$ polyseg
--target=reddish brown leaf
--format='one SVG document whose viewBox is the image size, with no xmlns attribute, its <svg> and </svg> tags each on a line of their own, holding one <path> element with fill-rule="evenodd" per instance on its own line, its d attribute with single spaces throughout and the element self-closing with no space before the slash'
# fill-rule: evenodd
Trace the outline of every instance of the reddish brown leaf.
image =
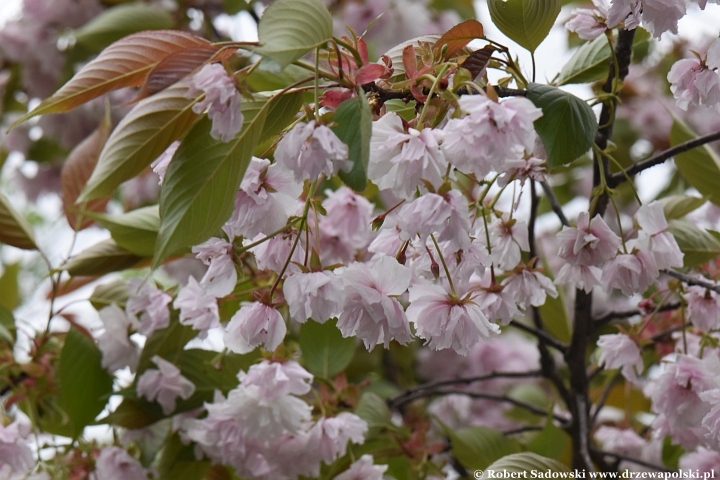
<svg viewBox="0 0 720 480">
<path fill-rule="evenodd" d="M 367 64 L 360 68 L 356 74 L 355 80 L 358 85 L 363 85 L 371 82 L 381 77 L 386 78 L 393 72 L 384 65 L 374 63 Z"/>
<path fill-rule="evenodd" d="M 446 61 L 466 46 L 471 40 L 484 37 L 484 30 L 482 24 L 476 20 L 469 19 L 453 27 L 440 37 L 433 47 L 436 51 L 441 51 L 444 46 L 447 45 L 447 49 L 443 57 Z"/>
<path fill-rule="evenodd" d="M 58 297 L 71 293 L 84 286 L 98 279 L 94 276 L 79 276 L 77 277 L 72 277 L 61 283 L 58 287 L 57 291 L 53 292 L 52 288 L 48 289 L 46 297 L 49 301 L 53 296 Z"/>
<path fill-rule="evenodd" d="M 86 228 L 92 224 L 93 220 L 87 216 L 83 217 L 81 212 L 75 202 L 91 175 L 96 165 L 101 152 L 109 136 L 111 129 L 110 121 L 106 118 L 94 132 L 74 148 L 65 162 L 61 174 L 61 185 L 63 208 L 69 224 L 76 231 Z M 81 206 L 80 210 L 86 210 L 103 213 L 110 197 L 104 197 L 91 200 Z"/>
<path fill-rule="evenodd" d="M 480 49 L 475 51 L 467 57 L 461 66 L 469 71 L 474 79 L 483 71 L 483 70 L 489 61 L 495 49 L 492 45 L 487 45 Z"/>
<path fill-rule="evenodd" d="M 408 45 L 403 48 L 402 57 L 403 66 L 405 71 L 406 77 L 409 79 L 414 79 L 417 75 L 417 59 L 415 49 L 413 45 Z"/>
<path fill-rule="evenodd" d="M 212 45 L 207 45 L 177 51 L 172 53 L 162 60 L 151 70 L 143 87 L 134 101 L 138 101 L 146 97 L 161 91 L 180 80 L 200 67 L 210 60 L 216 61 L 226 59 L 235 53 L 235 49 L 226 48 L 221 50 L 219 47 Z"/>
<path fill-rule="evenodd" d="M 14 126 L 34 116 L 41 114 L 67 111 L 103 94 L 118 88 L 142 85 L 150 71 L 161 61 L 174 52 L 192 48 L 208 47 L 212 44 L 206 40 L 190 33 L 171 30 L 142 31 L 126 37 L 114 43 L 101 52 L 97 57 L 86 65 L 51 97 L 43 101 L 34 109 L 15 122 Z"/>
<path fill-rule="evenodd" d="M 330 108 L 336 108 L 344 101 L 356 95 L 354 91 L 349 89 L 331 89 L 324 92 L 319 101 L 322 106 Z"/>
</svg>

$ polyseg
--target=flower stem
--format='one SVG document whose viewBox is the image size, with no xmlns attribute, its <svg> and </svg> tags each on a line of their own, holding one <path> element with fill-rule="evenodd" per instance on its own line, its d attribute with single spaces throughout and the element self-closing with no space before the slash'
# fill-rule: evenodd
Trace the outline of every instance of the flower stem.
<svg viewBox="0 0 720 480">
<path fill-rule="evenodd" d="M 442 265 L 446 274 L 450 288 L 451 288 L 451 292 L 454 297 L 458 297 L 447 265 L 441 250 L 433 234 L 431 234 L 430 237 L 437 251 Z"/>
</svg>

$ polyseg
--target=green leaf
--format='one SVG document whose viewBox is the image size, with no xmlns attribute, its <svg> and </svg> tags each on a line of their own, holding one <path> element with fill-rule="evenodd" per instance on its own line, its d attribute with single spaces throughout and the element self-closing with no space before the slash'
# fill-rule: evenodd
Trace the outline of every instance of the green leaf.
<svg viewBox="0 0 720 480">
<path fill-rule="evenodd" d="M 349 160 L 354 164 L 349 172 L 340 171 L 339 175 L 343 182 L 354 190 L 361 191 L 365 189 L 366 183 L 366 171 L 369 161 L 370 139 L 372 132 L 372 113 L 363 94 L 357 97 L 346 100 L 336 110 L 333 120 L 337 124 L 333 129 L 334 133 L 349 147 Z"/>
<path fill-rule="evenodd" d="M 107 284 L 98 285 L 94 290 L 89 300 L 93 307 L 98 311 L 107 306 L 115 304 L 122 308 L 124 308 L 129 295 L 127 283 L 123 280 L 117 280 L 117 281 Z"/>
<path fill-rule="evenodd" d="M 159 460 L 157 466 L 158 480 L 203 480 L 210 466 L 210 461 L 197 461 L 194 452 L 194 446 L 191 444 L 186 445 L 181 440 L 177 434 L 173 434 L 167 441 L 159 454 Z"/>
<path fill-rule="evenodd" d="M 16 329 L 15 320 L 12 311 L 1 305 L 0 306 L 0 341 L 4 342 L 10 346 L 14 345 L 16 337 Z"/>
<path fill-rule="evenodd" d="M 234 199 L 251 158 L 254 149 L 263 136 L 266 118 L 274 118 L 267 113 L 273 103 L 277 103 L 276 109 L 284 106 L 286 101 L 295 102 L 295 97 L 286 100 L 283 96 L 276 101 L 277 96 L 269 101 L 243 102 L 244 124 L 240 133 L 226 144 L 210 137 L 211 121 L 206 117 L 200 120 L 188 133 L 176 152 L 167 170 L 160 196 L 160 210 L 161 224 L 153 262 L 155 268 L 169 255 L 183 248 L 198 244 L 213 235 L 231 215 L 234 207 Z"/>
<path fill-rule="evenodd" d="M 92 51 L 99 51 L 114 42 L 126 36 L 140 31 L 170 29 L 175 25 L 172 16 L 166 9 L 144 3 L 128 3 L 107 9 L 89 22 L 73 32 L 73 36 L 77 42 Z"/>
<path fill-rule="evenodd" d="M 571 472 L 566 466 L 556 460 L 546 458 L 531 452 L 524 452 L 508 455 L 496 461 L 487 467 L 487 470 L 514 472 L 536 472 L 541 471 L 544 473 L 548 471 L 553 472 Z"/>
<path fill-rule="evenodd" d="M 146 427 L 155 423 L 163 418 L 159 408 L 157 410 L 149 408 L 147 402 L 142 402 L 132 398 L 124 398 L 120 404 L 113 412 L 97 421 L 96 424 L 105 424 L 118 426 L 129 429 L 138 429 Z"/>
<path fill-rule="evenodd" d="M 539 455 L 557 460 L 561 459 L 568 453 L 571 446 L 571 437 L 562 429 L 554 424 L 552 418 L 548 417 L 544 428 L 540 432 L 527 446 L 528 450 Z"/>
<path fill-rule="evenodd" d="M 501 32 L 517 43 L 531 52 L 533 52 L 547 36 L 560 12 L 561 6 L 561 0 L 488 0 L 488 5 L 492 21 Z"/>
<path fill-rule="evenodd" d="M 119 185 L 139 174 L 189 128 L 198 115 L 191 110 L 197 99 L 189 99 L 185 97 L 188 87 L 186 83 L 180 82 L 152 96 L 142 100 L 122 119 L 110 136 L 101 153 L 96 167 L 85 188 L 77 201 L 81 202 L 112 194 Z"/>
<path fill-rule="evenodd" d="M 548 295 L 544 304 L 539 307 L 539 311 L 544 325 L 548 332 L 562 342 L 570 342 L 572 333 L 571 328 L 572 323 L 566 309 L 566 299 L 564 289 L 558 289 L 558 296 L 554 298 Z M 552 281 L 554 276 L 545 257 L 542 257 L 544 272 Z"/>
<path fill-rule="evenodd" d="M 682 455 L 686 453 L 685 449 L 682 446 L 674 444 L 671 437 L 668 436 L 664 438 L 662 450 L 662 464 L 667 466 L 673 469 L 677 469 L 679 465 L 679 460 Z"/>
<path fill-rule="evenodd" d="M 112 391 L 112 378 L 101 366 L 102 354 L 94 342 L 81 333 L 75 328 L 71 328 L 66 337 L 64 346 L 61 352 L 57 376 L 59 384 L 59 403 L 72 422 L 73 436 L 77 437 L 81 434 L 85 426 L 89 425 L 102 410 L 105 406 Z"/>
<path fill-rule="evenodd" d="M 548 155 L 548 166 L 551 168 L 570 163 L 584 154 L 592 147 L 598 128 L 596 117 L 593 111 L 586 102 L 571 94 L 555 87 L 533 83 L 527 85 L 527 98 L 543 111 L 543 116 L 534 122 L 535 128 L 543 143 Z"/>
<path fill-rule="evenodd" d="M 681 251 L 685 254 L 683 261 L 685 268 L 692 268 L 701 265 L 720 256 L 720 240 L 707 231 L 696 226 L 689 222 L 681 220 L 673 220 L 669 222 L 669 230 L 675 238 Z"/>
<path fill-rule="evenodd" d="M 506 437 L 499 431 L 484 427 L 470 427 L 458 430 L 446 430 L 452 441 L 452 454 L 464 467 L 470 470 L 484 470 L 493 462 L 507 455 L 521 451 L 521 447 L 516 441 Z"/>
<path fill-rule="evenodd" d="M 21 302 L 20 291 L 18 283 L 18 276 L 20 272 L 20 263 L 4 264 L 4 270 L 0 278 L 0 306 L 7 308 L 8 310 L 12 310 L 19 306 Z"/>
<path fill-rule="evenodd" d="M 720 162 L 720 158 L 710 146 L 707 144 L 679 154 L 674 157 L 675 165 L 687 182 L 716 205 L 720 205 Z M 671 129 L 670 141 L 673 146 L 698 137 L 698 135 L 681 119 L 673 114 L 674 122 Z"/>
<path fill-rule="evenodd" d="M 326 7 L 318 0 L 279 0 L 272 3 L 264 12 L 258 27 L 259 40 L 262 45 L 257 51 L 275 61 L 283 68 L 306 54 L 315 48 L 323 45 L 332 39 L 333 21 Z"/>
<path fill-rule="evenodd" d="M 368 392 L 364 392 L 361 396 L 354 413 L 366 422 L 369 428 L 378 427 L 382 427 L 388 425 L 391 417 L 391 413 L 385 401 L 374 393 Z"/>
<path fill-rule="evenodd" d="M 606 78 L 608 74 L 609 63 L 611 54 L 607 38 L 603 35 L 591 41 L 584 43 L 578 48 L 570 59 L 563 67 L 559 75 L 553 82 L 556 85 L 561 85 L 592 82 Z M 633 48 L 634 52 L 642 48 L 648 44 L 651 39 L 651 34 L 646 30 L 642 28 L 637 28 L 634 39 Z"/>
<path fill-rule="evenodd" d="M 336 326 L 336 322 L 331 320 L 321 324 L 314 321 L 309 321 L 301 326 L 299 337 L 299 342 L 305 364 L 309 371 L 315 375 L 327 379 L 331 379 L 337 374 L 345 370 L 353 358 L 355 350 L 355 341 L 353 337 L 344 338 Z"/>
<path fill-rule="evenodd" d="M 665 216 L 667 220 L 680 219 L 703 205 L 707 202 L 707 198 L 703 198 L 685 195 L 674 195 L 661 199 Z"/>
<path fill-rule="evenodd" d="M 121 247 L 136 255 L 149 257 L 153 255 L 158 231 L 160 225 L 159 206 L 154 205 L 137 209 L 126 213 L 115 215 L 101 214 L 93 212 L 84 212 L 85 215 L 95 220 L 109 231 L 113 239 Z"/>
<path fill-rule="evenodd" d="M 142 260 L 142 257 L 136 255 L 118 246 L 113 239 L 109 239 L 100 242 L 74 256 L 66 263 L 59 268 L 66 271 L 72 276 L 99 276 L 108 273 L 123 270 L 132 267 Z"/>
<path fill-rule="evenodd" d="M 32 230 L 29 224 L 12 206 L 4 195 L 0 192 L 0 243 L 4 243 L 19 248 L 29 250 L 33 250 L 37 249 Z"/>
</svg>

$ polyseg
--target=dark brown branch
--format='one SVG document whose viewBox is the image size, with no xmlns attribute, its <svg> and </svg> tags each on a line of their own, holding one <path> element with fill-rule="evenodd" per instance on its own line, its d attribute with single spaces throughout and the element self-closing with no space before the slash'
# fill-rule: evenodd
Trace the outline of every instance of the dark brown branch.
<svg viewBox="0 0 720 480">
<path fill-rule="evenodd" d="M 510 325 L 531 334 L 536 337 L 542 342 L 562 352 L 567 352 L 568 346 L 543 330 L 526 325 L 516 320 L 511 320 Z"/>
<path fill-rule="evenodd" d="M 529 425 L 510 430 L 504 431 L 501 433 L 505 436 L 515 435 L 533 431 L 539 431 L 544 429 L 544 425 Z"/>
<path fill-rule="evenodd" d="M 702 136 L 679 144 L 644 160 L 634 163 L 623 172 L 617 172 L 613 174 L 609 180 L 610 186 L 613 187 L 618 185 L 627 179 L 626 176 L 631 177 L 639 173 L 662 163 L 678 154 L 715 141 L 720 140 L 720 131 Z"/>
<path fill-rule="evenodd" d="M 699 286 L 715 292 L 720 294 L 720 285 L 694 277 L 672 270 L 662 270 L 661 272 L 677 279 L 688 285 L 695 286 Z"/>
<path fill-rule="evenodd" d="M 624 455 L 609 452 L 595 449 L 593 449 L 593 452 L 599 455 L 603 456 L 607 456 L 615 458 L 616 460 L 625 461 L 649 468 L 659 471 L 666 472 L 675 472 L 675 471 L 664 466 L 656 465 L 648 462 Z"/>
<path fill-rule="evenodd" d="M 601 317 L 594 319 L 594 324 L 596 328 L 606 324 L 611 323 L 616 320 L 621 320 L 638 315 L 644 315 L 639 309 L 629 309 L 631 310 L 609 312 Z M 669 303 L 661 306 L 655 311 L 662 312 L 674 310 L 680 308 L 681 304 L 677 303 Z"/>
<path fill-rule="evenodd" d="M 494 372 L 484 375 L 472 377 L 464 377 L 428 382 L 409 389 L 399 395 L 388 400 L 388 404 L 391 408 L 395 408 L 410 402 L 423 396 L 416 396 L 417 393 L 429 390 L 434 390 L 440 387 L 455 385 L 465 385 L 493 379 L 504 378 L 528 378 L 541 376 L 543 372 L 539 371 L 517 372 Z"/>
<path fill-rule="evenodd" d="M 375 93 L 378 97 L 381 103 L 394 99 L 399 99 L 407 102 L 415 100 L 412 94 L 409 90 L 396 90 L 384 89 L 380 87 L 374 81 L 361 86 L 366 93 Z M 495 91 L 499 97 L 527 96 L 526 90 L 515 89 L 506 87 L 494 86 Z M 476 91 L 462 86 L 457 92 L 460 95 L 474 95 L 479 93 Z M 428 90 L 423 93 L 430 93 Z"/>
<path fill-rule="evenodd" d="M 569 222 L 566 217 L 558 200 L 551 188 L 546 182 L 540 182 L 544 192 L 550 204 L 553 211 L 561 222 L 563 226 L 570 226 Z"/>
<path fill-rule="evenodd" d="M 572 393 L 572 402 L 569 407 L 573 420 L 568 431 L 573 439 L 573 468 L 591 470 L 594 466 L 590 459 L 589 446 L 590 441 L 588 396 L 589 382 L 586 370 L 587 350 L 590 337 L 593 331 L 592 310 L 592 294 L 576 288 L 572 339 L 564 356 L 569 369 L 570 386 Z M 609 73 L 603 88 L 604 92 L 610 94 L 610 98 L 604 102 L 599 119 L 599 129 L 594 141 L 600 152 L 605 150 L 612 137 L 617 103 L 617 99 L 613 94 L 617 79 L 624 80 L 628 73 L 632 55 L 632 48 L 635 31 L 620 29 L 618 34 L 615 50 L 616 65 L 612 58 L 609 63 Z M 601 186 L 602 178 L 609 178 L 609 159 L 596 153 L 593 159 L 593 187 Z M 603 215 L 609 201 L 607 191 L 602 191 L 599 197 L 592 199 L 589 215 L 592 219 L 596 214 Z M 610 468 L 600 458 L 595 461 L 604 472 Z"/>
<path fill-rule="evenodd" d="M 619 381 L 621 377 L 621 373 L 617 372 L 611 379 L 606 386 L 597 402 L 595 403 L 594 407 L 594 411 L 591 418 L 591 425 L 595 424 L 598 416 L 609 396 L 615 384 Z"/>
</svg>

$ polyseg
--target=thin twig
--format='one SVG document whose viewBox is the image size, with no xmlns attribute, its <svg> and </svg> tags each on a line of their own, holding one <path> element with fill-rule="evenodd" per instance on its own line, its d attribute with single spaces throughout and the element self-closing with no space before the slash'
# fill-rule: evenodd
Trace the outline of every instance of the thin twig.
<svg viewBox="0 0 720 480">
<path fill-rule="evenodd" d="M 681 273 L 673 270 L 667 270 L 661 270 L 661 272 L 677 279 L 688 285 L 693 286 L 699 286 L 713 291 L 720 294 L 720 285 Z"/>
<path fill-rule="evenodd" d="M 565 352 L 569 346 L 564 343 L 556 339 L 551 335 L 542 330 L 523 324 L 516 320 L 511 320 L 510 325 L 514 327 L 524 331 L 542 340 L 546 344 L 555 348 L 561 352 Z"/>
<path fill-rule="evenodd" d="M 679 144 L 661 152 L 647 159 L 634 163 L 623 172 L 617 172 L 612 175 L 609 180 L 612 187 L 616 186 L 626 180 L 626 176 L 632 176 L 655 166 L 663 163 L 667 160 L 678 154 L 720 139 L 720 130 Z"/>
<path fill-rule="evenodd" d="M 611 379 L 606 386 L 597 402 L 596 402 L 594 406 L 595 410 L 591 415 L 591 419 L 590 424 L 591 426 L 595 424 L 599 415 L 613 388 L 618 381 L 621 377 L 621 372 L 618 371 Z"/>
<path fill-rule="evenodd" d="M 546 427 L 543 425 L 529 425 L 505 431 L 501 432 L 505 436 L 515 435 L 533 431 L 539 431 L 544 429 Z"/>
<path fill-rule="evenodd" d="M 391 399 L 387 401 L 391 409 L 409 402 L 420 397 L 412 397 L 418 392 L 432 390 L 446 386 L 468 384 L 480 382 L 492 379 L 505 378 L 524 378 L 537 377 L 542 375 L 542 371 L 515 372 L 493 372 L 485 375 L 470 377 L 463 377 L 452 379 L 448 379 L 429 382 L 411 388 Z"/>
<path fill-rule="evenodd" d="M 540 183 L 553 211 L 556 215 L 560 221 L 563 226 L 570 226 L 569 222 L 562 209 L 562 207 L 559 202 L 553 191 L 547 182 L 540 182 Z"/>
<path fill-rule="evenodd" d="M 613 322 L 615 320 L 621 320 L 638 315 L 644 315 L 639 309 L 629 309 L 631 310 L 617 311 L 610 312 L 594 320 L 596 327 Z M 660 306 L 655 312 L 663 312 L 677 309 L 681 307 L 681 303 L 671 303 Z"/>
</svg>

